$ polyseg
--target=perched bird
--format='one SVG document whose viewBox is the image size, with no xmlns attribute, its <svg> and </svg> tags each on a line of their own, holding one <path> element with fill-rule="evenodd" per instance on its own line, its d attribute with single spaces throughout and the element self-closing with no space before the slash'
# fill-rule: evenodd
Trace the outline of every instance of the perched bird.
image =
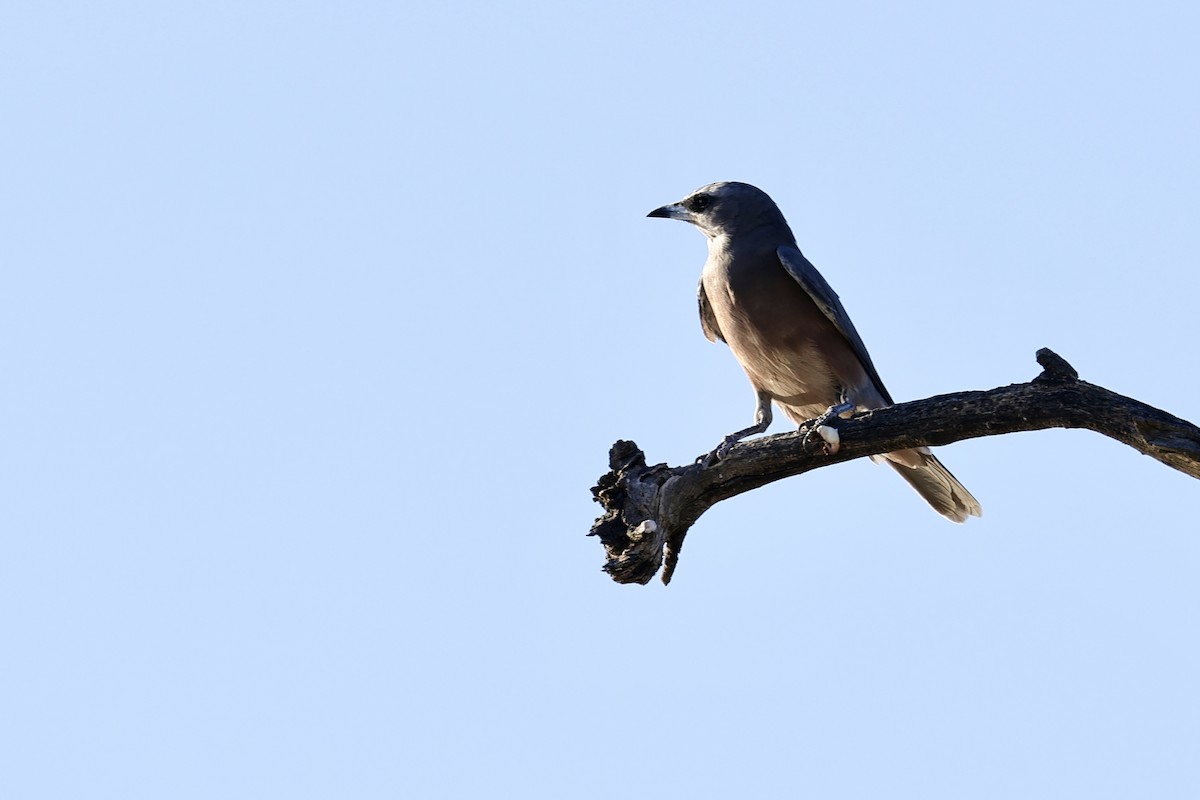
<svg viewBox="0 0 1200 800">
<path fill-rule="evenodd" d="M 709 458 L 720 459 L 740 439 L 766 431 L 771 422 L 773 401 L 798 425 L 815 419 L 818 430 L 834 415 L 848 415 L 893 404 L 856 329 L 834 291 L 798 248 L 793 233 L 774 201 L 759 188 L 740 182 L 718 182 L 698 189 L 680 201 L 651 211 L 647 216 L 688 221 L 708 238 L 708 253 L 698 290 L 701 325 L 708 340 L 726 342 L 748 376 L 757 396 L 755 424 L 727 436 Z M 958 523 L 983 513 L 975 498 L 924 446 L 871 457 L 876 461 L 887 461 L 937 512 Z M 822 436 L 837 436 L 830 428 L 822 428 Z M 835 448 L 837 438 L 826 438 Z"/>
</svg>

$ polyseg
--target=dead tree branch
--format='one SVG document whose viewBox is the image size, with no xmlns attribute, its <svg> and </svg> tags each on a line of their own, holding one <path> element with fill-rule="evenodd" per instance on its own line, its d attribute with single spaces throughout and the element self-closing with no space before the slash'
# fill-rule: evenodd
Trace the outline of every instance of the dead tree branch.
<svg viewBox="0 0 1200 800">
<path fill-rule="evenodd" d="M 589 535 L 598 536 L 607 553 L 604 569 L 619 583 L 648 583 L 663 565 L 662 581 L 669 584 L 687 531 L 706 510 L 722 500 L 787 477 L 856 458 L 919 446 L 938 446 L 972 438 L 1051 428 L 1084 428 L 1106 435 L 1193 477 L 1200 478 L 1200 428 L 1151 406 L 1080 380 L 1072 367 L 1049 349 L 1036 353 L 1044 371 L 1029 382 L 983 391 L 952 393 L 898 405 L 836 422 L 841 438 L 841 450 L 832 456 L 823 452 L 821 438 L 814 436 L 805 444 L 804 430 L 750 440 L 734 447 L 726 458 L 707 468 L 699 464 L 677 467 L 647 464 L 643 452 L 631 441 L 617 441 L 610 450 L 610 469 L 591 490 L 606 512 L 596 520 Z"/>
</svg>

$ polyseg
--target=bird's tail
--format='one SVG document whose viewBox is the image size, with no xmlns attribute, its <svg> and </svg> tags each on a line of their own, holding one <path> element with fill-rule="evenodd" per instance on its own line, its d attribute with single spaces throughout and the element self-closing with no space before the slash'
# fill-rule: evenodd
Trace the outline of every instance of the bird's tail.
<svg viewBox="0 0 1200 800">
<path fill-rule="evenodd" d="M 982 516 L 982 509 L 979 503 L 942 463 L 924 448 L 887 453 L 882 456 L 937 512 L 957 523 L 965 522 L 968 516 Z"/>
</svg>

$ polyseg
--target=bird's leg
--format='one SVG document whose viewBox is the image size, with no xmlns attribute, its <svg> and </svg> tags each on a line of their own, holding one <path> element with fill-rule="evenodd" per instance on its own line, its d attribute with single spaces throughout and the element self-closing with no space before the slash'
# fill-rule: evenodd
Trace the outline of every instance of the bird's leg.
<svg viewBox="0 0 1200 800">
<path fill-rule="evenodd" d="M 826 450 L 831 455 L 837 453 L 840 448 L 840 436 L 836 428 L 825 424 L 834 417 L 849 418 L 857 406 L 849 400 L 844 390 L 841 394 L 839 403 L 830 407 L 818 417 L 805 423 L 807 429 L 802 443 L 806 445 L 814 432 L 819 435 L 826 444 Z"/>
<path fill-rule="evenodd" d="M 758 391 L 757 395 L 754 425 L 725 436 L 720 444 L 712 451 L 696 460 L 707 468 L 727 456 L 730 449 L 736 444 L 747 437 L 765 432 L 772 421 L 771 396 L 766 392 Z"/>
</svg>

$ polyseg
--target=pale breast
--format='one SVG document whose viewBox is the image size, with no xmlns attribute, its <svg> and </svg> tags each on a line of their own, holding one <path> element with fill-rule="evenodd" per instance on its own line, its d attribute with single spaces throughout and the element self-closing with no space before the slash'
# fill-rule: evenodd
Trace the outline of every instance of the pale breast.
<svg viewBox="0 0 1200 800">
<path fill-rule="evenodd" d="M 813 418 L 840 401 L 843 388 L 856 395 L 856 389 L 870 383 L 862 366 L 844 338 L 793 278 L 779 266 L 774 269 L 762 269 L 754 274 L 731 275 L 718 264 L 712 269 L 707 267 L 703 276 L 706 295 L 726 341 L 756 389 L 767 391 L 795 421 Z"/>
</svg>

